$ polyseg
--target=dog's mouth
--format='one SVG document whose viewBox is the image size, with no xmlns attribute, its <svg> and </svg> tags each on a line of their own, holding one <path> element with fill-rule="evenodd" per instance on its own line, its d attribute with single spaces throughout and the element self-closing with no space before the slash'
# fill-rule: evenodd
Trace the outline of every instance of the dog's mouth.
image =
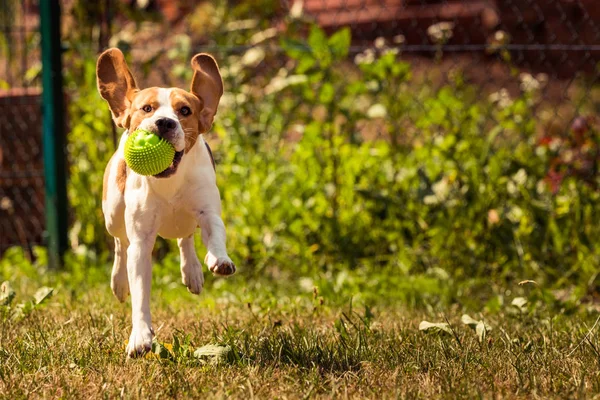
<svg viewBox="0 0 600 400">
<path fill-rule="evenodd" d="M 170 166 L 163 171 L 155 175 L 154 176 L 154 177 L 159 178 L 166 178 L 172 176 L 177 170 L 179 164 L 183 156 L 184 152 L 183 150 L 175 153 L 175 155 L 173 161 Z"/>
</svg>

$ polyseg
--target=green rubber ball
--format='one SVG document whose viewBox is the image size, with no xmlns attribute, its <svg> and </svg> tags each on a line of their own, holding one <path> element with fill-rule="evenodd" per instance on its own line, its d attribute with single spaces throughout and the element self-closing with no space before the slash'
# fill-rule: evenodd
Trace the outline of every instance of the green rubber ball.
<svg viewBox="0 0 600 400">
<path fill-rule="evenodd" d="M 141 175 L 148 176 L 155 175 L 167 169 L 173 161 L 175 154 L 175 150 L 172 145 L 152 132 L 140 129 L 131 133 L 127 139 L 124 148 L 124 157 L 127 164 L 133 171 Z"/>
</svg>

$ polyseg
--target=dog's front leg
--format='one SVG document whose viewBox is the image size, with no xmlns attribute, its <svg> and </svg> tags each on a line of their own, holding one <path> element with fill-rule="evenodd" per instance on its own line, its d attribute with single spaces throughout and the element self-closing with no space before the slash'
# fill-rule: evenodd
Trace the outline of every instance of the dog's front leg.
<svg viewBox="0 0 600 400">
<path fill-rule="evenodd" d="M 207 254 L 205 258 L 205 262 L 212 273 L 216 275 L 227 276 L 236 273 L 236 268 L 233 262 L 228 256 L 226 248 L 226 236 L 224 223 L 218 213 L 209 209 L 197 212 L 197 218 L 201 228 L 202 238 L 204 243 L 208 250 Z"/>
<path fill-rule="evenodd" d="M 199 294 L 202 290 L 204 282 L 204 278 L 202 270 L 202 265 L 198 259 L 194 245 L 194 237 L 193 234 L 186 238 L 178 239 L 178 245 L 180 249 L 182 282 L 192 294 Z"/>
<path fill-rule="evenodd" d="M 132 330 L 126 350 L 129 357 L 142 355 L 151 350 L 153 334 L 150 310 L 150 299 L 152 268 L 151 256 L 158 228 L 157 223 L 158 217 L 154 211 L 141 211 L 141 206 L 130 210 L 129 205 L 126 211 L 126 222 L 127 234 L 130 242 L 127 252 L 127 272 L 131 296 L 132 314 Z"/>
</svg>

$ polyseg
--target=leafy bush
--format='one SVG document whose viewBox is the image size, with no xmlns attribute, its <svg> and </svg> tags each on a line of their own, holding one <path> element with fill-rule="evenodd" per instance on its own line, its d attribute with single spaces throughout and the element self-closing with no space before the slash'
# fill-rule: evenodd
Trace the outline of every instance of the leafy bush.
<svg viewBox="0 0 600 400">
<path fill-rule="evenodd" d="M 389 264 L 392 273 L 409 274 L 444 271 L 460 281 L 480 276 L 513 279 L 532 278 L 564 283 L 565 274 L 586 284 L 593 284 L 597 254 L 593 245 L 598 232 L 596 228 L 598 193 L 592 186 L 575 176 L 567 176 L 556 194 L 546 182 L 552 156 L 546 148 L 539 145 L 535 107 L 538 103 L 536 88 L 524 88 L 519 96 L 511 99 L 504 90 L 483 100 L 478 88 L 465 82 L 459 73 L 446 86 L 414 85 L 410 65 L 399 60 L 398 50 L 391 48 L 358 56 L 358 71 L 344 63 L 350 41 L 349 31 L 343 30 L 327 38 L 319 28 L 312 27 L 306 41 L 292 36 L 283 39 L 281 45 L 295 65 L 288 70 L 280 70 L 263 88 L 252 86 L 252 68 L 229 77 L 228 87 L 234 89 L 220 114 L 220 124 L 216 130 L 223 139 L 219 172 L 232 248 L 248 267 L 274 266 L 284 270 L 310 272 L 315 266 L 338 271 L 346 267 L 376 268 Z M 384 132 L 375 138 L 367 137 L 374 126 Z M 594 130 L 587 134 L 596 141 Z"/>
<path fill-rule="evenodd" d="M 562 173 L 560 185 L 552 184 L 556 157 L 563 149 L 539 140 L 539 97 L 535 85 L 525 86 L 516 98 L 501 90 L 485 99 L 478 87 L 470 84 L 456 71 L 443 86 L 417 79 L 410 63 L 402 61 L 400 49 L 381 46 L 356 56 L 356 66 L 347 62 L 351 39 L 347 28 L 329 36 L 313 25 L 306 36 L 304 27 L 292 24 L 277 44 L 284 50 L 285 59 L 270 51 L 274 43 L 270 36 L 241 54 L 220 59 L 226 89 L 213 133 L 208 137 L 217 158 L 217 171 L 232 256 L 248 274 L 297 275 L 336 279 L 330 274 L 336 273 L 341 285 L 353 285 L 341 272 L 347 268 L 377 271 L 383 267 L 399 290 L 437 290 L 437 281 L 478 282 L 487 278 L 543 280 L 562 287 L 575 281 L 583 291 L 594 288 L 596 279 L 599 195 L 593 182 L 574 173 Z M 106 256 L 109 242 L 103 227 L 100 203 L 103 168 L 111 154 L 109 113 L 95 90 L 93 54 L 79 61 L 70 79 L 74 95 L 70 108 L 72 128 L 69 145 L 72 158 L 69 193 L 75 216 L 72 239 L 82 252 Z M 169 52 L 177 76 L 186 77 L 184 63 L 191 57 L 189 43 Z M 596 143 L 598 135 L 591 127 L 585 134 L 588 141 Z M 385 285 L 385 275 L 378 275 L 378 284 Z M 595 169 L 597 159 L 588 156 Z"/>
<path fill-rule="evenodd" d="M 75 58 L 75 63 L 67 72 L 65 79 L 67 83 L 67 91 L 71 96 L 68 109 L 71 127 L 68 137 L 68 150 L 70 170 L 68 188 L 69 201 L 74 214 L 70 237 L 73 247 L 83 251 L 89 250 L 101 254 L 107 250 L 107 238 L 101 206 L 101 196 L 104 170 L 114 150 L 111 135 L 112 131 L 108 107 L 96 90 L 95 63 L 96 55 L 83 47 L 74 50 L 85 56 Z M 80 90 L 81 86 L 90 90 Z"/>
</svg>

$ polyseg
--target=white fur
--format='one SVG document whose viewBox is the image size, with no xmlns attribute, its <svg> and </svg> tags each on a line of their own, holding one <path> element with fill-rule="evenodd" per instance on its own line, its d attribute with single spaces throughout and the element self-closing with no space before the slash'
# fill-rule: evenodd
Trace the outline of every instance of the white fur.
<svg viewBox="0 0 600 400">
<path fill-rule="evenodd" d="M 177 124 L 175 140 L 171 141 L 176 151 L 182 151 L 185 147 L 185 135 L 177 116 L 170 103 L 170 95 L 173 89 L 163 88 L 158 88 L 157 99 L 160 106 L 154 111 L 153 115 L 143 120 L 139 126 L 140 129 L 153 130 L 157 119 L 165 117 L 174 120 Z"/>
<path fill-rule="evenodd" d="M 108 231 L 115 237 L 115 258 L 112 275 L 111 286 L 116 297 L 123 302 L 131 292 L 132 318 L 132 331 L 126 351 L 130 357 L 150 351 L 153 334 L 150 310 L 150 296 L 152 265 L 151 254 L 157 234 L 167 238 L 177 239 L 180 250 L 182 281 L 192 293 L 200 293 L 204 283 L 201 265 L 195 253 L 193 236 L 197 226 L 201 227 L 203 241 L 208 250 L 205 261 L 210 271 L 218 275 L 229 275 L 235 272 L 235 267 L 226 250 L 225 228 L 221 216 L 221 202 L 211 158 L 201 134 L 193 147 L 183 157 L 175 174 L 167 178 L 145 177 L 128 170 L 124 196 L 119 190 L 116 181 L 118 165 L 123 158 L 123 149 L 128 132 L 124 132 L 109 172 L 107 194 L 102 206 Z M 155 123 L 157 117 L 162 116 L 179 121 L 169 102 L 170 89 L 159 89 L 158 94 L 159 107 L 152 116 L 143 121 L 140 128 Z M 185 147 L 183 131 L 181 131 L 182 146 L 177 142 L 175 147 L 179 151 Z"/>
</svg>

